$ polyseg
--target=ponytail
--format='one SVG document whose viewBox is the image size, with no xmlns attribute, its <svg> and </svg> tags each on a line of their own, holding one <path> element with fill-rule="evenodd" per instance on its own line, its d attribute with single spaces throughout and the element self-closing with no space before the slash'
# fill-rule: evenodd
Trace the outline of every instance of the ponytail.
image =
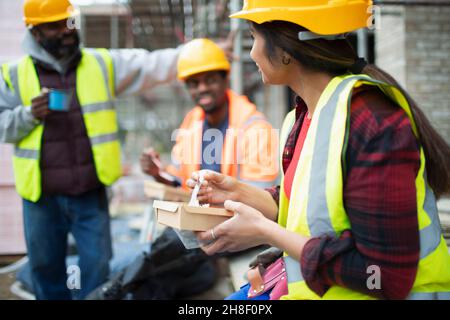
<svg viewBox="0 0 450 320">
<path fill-rule="evenodd" d="M 445 194 L 448 194 L 450 190 L 450 147 L 446 142 L 432 126 L 423 111 L 417 105 L 411 97 L 391 75 L 374 65 L 368 64 L 361 72 L 368 75 L 373 79 L 381 81 L 398 88 L 406 98 L 410 106 L 415 123 L 418 131 L 419 141 L 424 151 L 426 162 L 426 170 L 428 183 L 433 190 L 437 198 Z"/>
</svg>

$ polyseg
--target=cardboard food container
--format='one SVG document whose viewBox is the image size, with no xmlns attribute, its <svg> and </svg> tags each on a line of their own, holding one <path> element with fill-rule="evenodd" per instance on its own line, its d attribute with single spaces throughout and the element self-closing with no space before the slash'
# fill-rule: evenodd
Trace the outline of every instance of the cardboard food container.
<svg viewBox="0 0 450 320">
<path fill-rule="evenodd" d="M 187 203 L 179 202 L 160 201 L 156 200 L 153 204 L 156 214 L 158 222 L 164 225 L 172 227 L 180 230 L 201 231 L 206 231 L 229 219 L 229 218 L 233 216 L 233 213 L 223 208 L 209 207 L 198 207 L 188 206 Z"/>
<path fill-rule="evenodd" d="M 170 186 L 157 182 L 148 180 L 144 182 L 144 191 L 146 195 L 150 198 L 161 200 L 173 201 L 178 202 L 188 202 L 190 199 L 190 193 L 182 188 L 178 188 Z"/>
</svg>

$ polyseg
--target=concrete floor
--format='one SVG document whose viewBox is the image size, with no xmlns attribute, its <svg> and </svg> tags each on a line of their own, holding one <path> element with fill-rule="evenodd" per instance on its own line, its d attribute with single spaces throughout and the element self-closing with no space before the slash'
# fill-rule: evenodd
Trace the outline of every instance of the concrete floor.
<svg viewBox="0 0 450 320">
<path fill-rule="evenodd" d="M 8 273 L 10 274 L 0 275 L 0 300 L 19 300 L 19 298 L 13 294 L 12 294 L 10 290 L 10 286 L 14 283 L 15 279 L 15 277 L 14 273 Z"/>
</svg>

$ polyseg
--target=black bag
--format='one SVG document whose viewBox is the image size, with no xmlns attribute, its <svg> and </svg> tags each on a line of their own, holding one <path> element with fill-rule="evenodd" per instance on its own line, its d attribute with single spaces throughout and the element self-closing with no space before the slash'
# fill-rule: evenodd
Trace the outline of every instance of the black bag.
<svg viewBox="0 0 450 320">
<path fill-rule="evenodd" d="M 208 256 L 200 249 L 187 250 L 172 228 L 167 228 L 154 242 L 150 253 L 143 253 L 139 256 L 126 268 L 117 274 L 109 281 L 93 291 L 86 299 L 91 300 L 139 300 L 143 299 L 162 300 L 181 298 L 201 293 L 211 287 L 216 279 L 216 271 L 213 259 Z"/>
</svg>

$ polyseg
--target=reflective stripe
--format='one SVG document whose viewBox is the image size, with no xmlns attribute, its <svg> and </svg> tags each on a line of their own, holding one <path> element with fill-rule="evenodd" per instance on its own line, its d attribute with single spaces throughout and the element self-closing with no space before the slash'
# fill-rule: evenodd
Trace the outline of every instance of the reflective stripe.
<svg viewBox="0 0 450 320">
<path fill-rule="evenodd" d="M 304 281 L 301 270 L 301 267 L 299 262 L 291 257 L 287 256 L 286 255 L 283 259 L 285 264 L 286 272 L 288 280 L 288 283 L 293 283 L 301 281 Z"/>
<path fill-rule="evenodd" d="M 15 90 L 11 82 L 10 71 L 10 64 L 6 63 L 1 66 L 2 70 L 1 69 L 3 80 L 6 82 L 8 89 L 14 92 Z"/>
<path fill-rule="evenodd" d="M 20 89 L 18 81 L 18 70 L 20 61 L 18 62 L 14 62 L 7 64 L 2 65 L 3 71 L 2 69 L 4 79 L 8 86 L 11 91 L 15 93 L 20 97 Z"/>
<path fill-rule="evenodd" d="M 439 246 L 441 239 L 441 229 L 435 197 L 434 194 L 428 186 L 425 171 L 424 173 L 424 179 L 426 187 L 426 191 L 423 209 L 427 214 L 431 222 L 428 226 L 420 230 L 420 260 L 426 257 L 430 254 Z"/>
<path fill-rule="evenodd" d="M 103 58 L 100 53 L 95 50 L 90 51 L 90 52 L 96 59 L 100 66 L 104 77 L 105 85 L 107 89 L 108 97 L 112 104 L 112 96 L 111 89 L 109 83 L 109 73 L 105 62 Z"/>
<path fill-rule="evenodd" d="M 14 156 L 21 158 L 37 160 L 39 159 L 40 154 L 39 150 L 23 149 L 19 148 L 15 148 Z"/>
<path fill-rule="evenodd" d="M 437 292 L 436 295 L 437 295 L 437 299 L 440 300 L 450 300 L 450 292 Z"/>
<path fill-rule="evenodd" d="M 105 110 L 114 110 L 114 107 L 112 103 L 108 101 L 109 102 L 104 102 L 86 105 L 82 107 L 82 110 L 84 114 L 89 113 Z"/>
<path fill-rule="evenodd" d="M 90 138 L 91 143 L 93 146 L 96 145 L 114 141 L 119 141 L 118 133 L 116 132 L 117 133 L 106 134 L 93 137 Z"/>
<path fill-rule="evenodd" d="M 107 78 L 110 91 L 113 98 L 115 97 L 115 80 L 114 63 L 111 55 L 108 49 L 96 49 L 95 51 L 101 56 L 105 64 L 105 65 L 107 72 Z"/>
<path fill-rule="evenodd" d="M 413 292 L 405 299 L 410 300 L 450 300 L 450 292 L 432 292 L 428 293 L 422 292 Z"/>
<path fill-rule="evenodd" d="M 283 123 L 280 137 L 279 154 L 279 164 L 280 168 L 279 172 L 282 179 L 281 181 L 283 181 L 284 173 L 283 169 L 282 171 L 283 165 L 283 159 L 284 149 L 287 142 L 288 137 L 291 132 L 296 120 L 295 115 L 295 110 L 293 110 L 288 113 Z"/>
<path fill-rule="evenodd" d="M 315 237 L 325 234 L 335 235 L 335 230 L 333 228 L 327 203 L 326 190 L 326 177 L 329 154 L 329 149 L 331 137 L 330 132 L 337 108 L 340 95 L 350 82 L 355 81 L 355 77 L 351 77 L 341 82 L 337 87 L 326 104 L 320 112 L 317 129 L 317 136 L 314 145 L 313 157 L 311 161 L 311 177 L 309 183 L 309 197 L 307 211 L 307 220 L 311 236 Z"/>
<path fill-rule="evenodd" d="M 16 93 L 20 98 L 20 90 L 18 78 L 19 78 L 18 74 L 18 70 L 19 64 L 17 63 L 13 63 L 10 65 L 10 69 L 9 71 L 10 75 L 10 79 Z"/>
</svg>

